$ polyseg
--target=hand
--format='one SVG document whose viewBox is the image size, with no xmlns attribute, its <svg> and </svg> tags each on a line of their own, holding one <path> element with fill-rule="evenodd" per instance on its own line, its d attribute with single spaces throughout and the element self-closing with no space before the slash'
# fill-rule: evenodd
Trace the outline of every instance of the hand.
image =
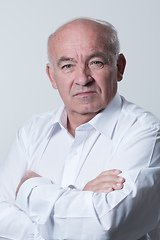
<svg viewBox="0 0 160 240">
<path fill-rule="evenodd" d="M 125 180 L 122 177 L 118 176 L 121 172 L 122 171 L 114 169 L 112 170 L 104 171 L 94 179 L 87 183 L 84 188 L 83 191 L 91 191 L 97 193 L 108 193 L 114 190 L 119 190 L 123 188 L 123 184 Z"/>
<path fill-rule="evenodd" d="M 22 184 L 27 180 L 31 178 L 37 177 L 41 177 L 41 176 L 34 172 L 29 170 L 30 171 L 27 171 L 25 175 L 22 179 L 20 183 L 17 188 L 16 193 L 16 198 L 17 196 L 18 192 Z"/>
</svg>

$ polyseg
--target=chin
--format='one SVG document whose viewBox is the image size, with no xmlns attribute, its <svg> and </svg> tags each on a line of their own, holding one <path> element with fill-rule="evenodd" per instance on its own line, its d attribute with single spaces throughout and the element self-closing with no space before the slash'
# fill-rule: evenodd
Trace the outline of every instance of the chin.
<svg viewBox="0 0 160 240">
<path fill-rule="evenodd" d="M 79 108 L 79 111 L 75 110 L 80 113 L 78 114 L 87 115 L 95 115 L 102 111 L 104 108 L 100 107 L 101 108 L 95 107 L 91 107 L 87 106 L 87 107 L 80 109 Z"/>
</svg>

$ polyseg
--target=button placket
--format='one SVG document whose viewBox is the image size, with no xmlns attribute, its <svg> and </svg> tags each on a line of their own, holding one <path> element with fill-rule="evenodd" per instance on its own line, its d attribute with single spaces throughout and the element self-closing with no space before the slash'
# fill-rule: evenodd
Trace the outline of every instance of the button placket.
<svg viewBox="0 0 160 240">
<path fill-rule="evenodd" d="M 61 185 L 62 187 L 66 187 L 70 185 L 74 185 L 74 183 L 76 176 L 77 168 L 79 161 L 83 148 L 84 143 L 86 138 L 86 133 L 83 131 L 79 131 L 76 135 L 76 137 L 71 147 L 67 157 L 64 169 Z"/>
</svg>

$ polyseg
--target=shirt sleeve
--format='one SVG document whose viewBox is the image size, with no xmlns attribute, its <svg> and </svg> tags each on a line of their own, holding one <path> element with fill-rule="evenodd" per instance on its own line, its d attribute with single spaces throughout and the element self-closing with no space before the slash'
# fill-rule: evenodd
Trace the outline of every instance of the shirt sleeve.
<svg viewBox="0 0 160 240">
<path fill-rule="evenodd" d="M 27 180 L 21 187 L 17 197 L 16 204 L 21 209 L 29 216 L 32 222 L 36 225 L 39 232 L 42 237 L 47 240 L 52 239 L 90 239 L 121 240 L 128 239 L 133 240 L 141 238 L 142 236 L 156 228 L 159 219 L 160 197 L 160 135 L 159 130 L 155 129 L 146 131 L 127 137 L 121 145 L 113 157 L 111 167 L 122 166 L 122 174 L 125 179 L 124 188 L 119 191 L 114 191 L 108 194 L 101 194 L 90 192 L 79 191 L 75 189 L 68 188 L 64 189 L 43 178 L 35 178 Z"/>
<path fill-rule="evenodd" d="M 25 147 L 21 145 L 20 137 L 21 138 L 20 134 L 18 133 L 15 140 L 12 145 L 8 154 L 5 160 L 0 169 L 0 239 L 25 240 L 32 240 L 34 239 L 39 240 L 43 239 L 39 234 L 34 223 L 31 220 L 27 214 L 19 209 L 15 204 L 15 195 L 17 187 L 27 168 L 27 159 L 28 157 L 25 151 Z"/>
</svg>

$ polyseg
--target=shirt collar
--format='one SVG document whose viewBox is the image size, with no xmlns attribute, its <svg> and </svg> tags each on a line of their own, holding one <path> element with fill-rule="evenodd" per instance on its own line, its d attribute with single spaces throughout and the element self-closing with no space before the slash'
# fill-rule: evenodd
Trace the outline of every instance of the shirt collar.
<svg viewBox="0 0 160 240">
<path fill-rule="evenodd" d="M 101 133 L 111 138 L 117 122 L 121 109 L 121 103 L 122 101 L 120 95 L 117 93 L 110 103 L 103 111 L 98 114 L 86 124 L 83 124 L 83 127 L 88 125 L 88 127 L 91 126 Z M 66 110 L 64 105 L 61 107 L 60 107 L 55 116 L 53 122 L 53 126 L 57 124 L 58 124 L 63 128 L 67 129 L 67 115 Z"/>
<path fill-rule="evenodd" d="M 53 127 L 55 127 L 55 125 L 59 124 L 62 128 L 66 128 L 67 130 L 67 114 L 64 104 L 59 108 L 57 109 L 52 122 Z"/>
<path fill-rule="evenodd" d="M 110 103 L 103 111 L 98 114 L 92 119 L 89 122 L 93 127 L 101 133 L 110 138 L 112 138 L 113 133 L 117 123 L 120 112 L 121 112 L 122 102 L 120 95 L 117 93 Z"/>
</svg>

